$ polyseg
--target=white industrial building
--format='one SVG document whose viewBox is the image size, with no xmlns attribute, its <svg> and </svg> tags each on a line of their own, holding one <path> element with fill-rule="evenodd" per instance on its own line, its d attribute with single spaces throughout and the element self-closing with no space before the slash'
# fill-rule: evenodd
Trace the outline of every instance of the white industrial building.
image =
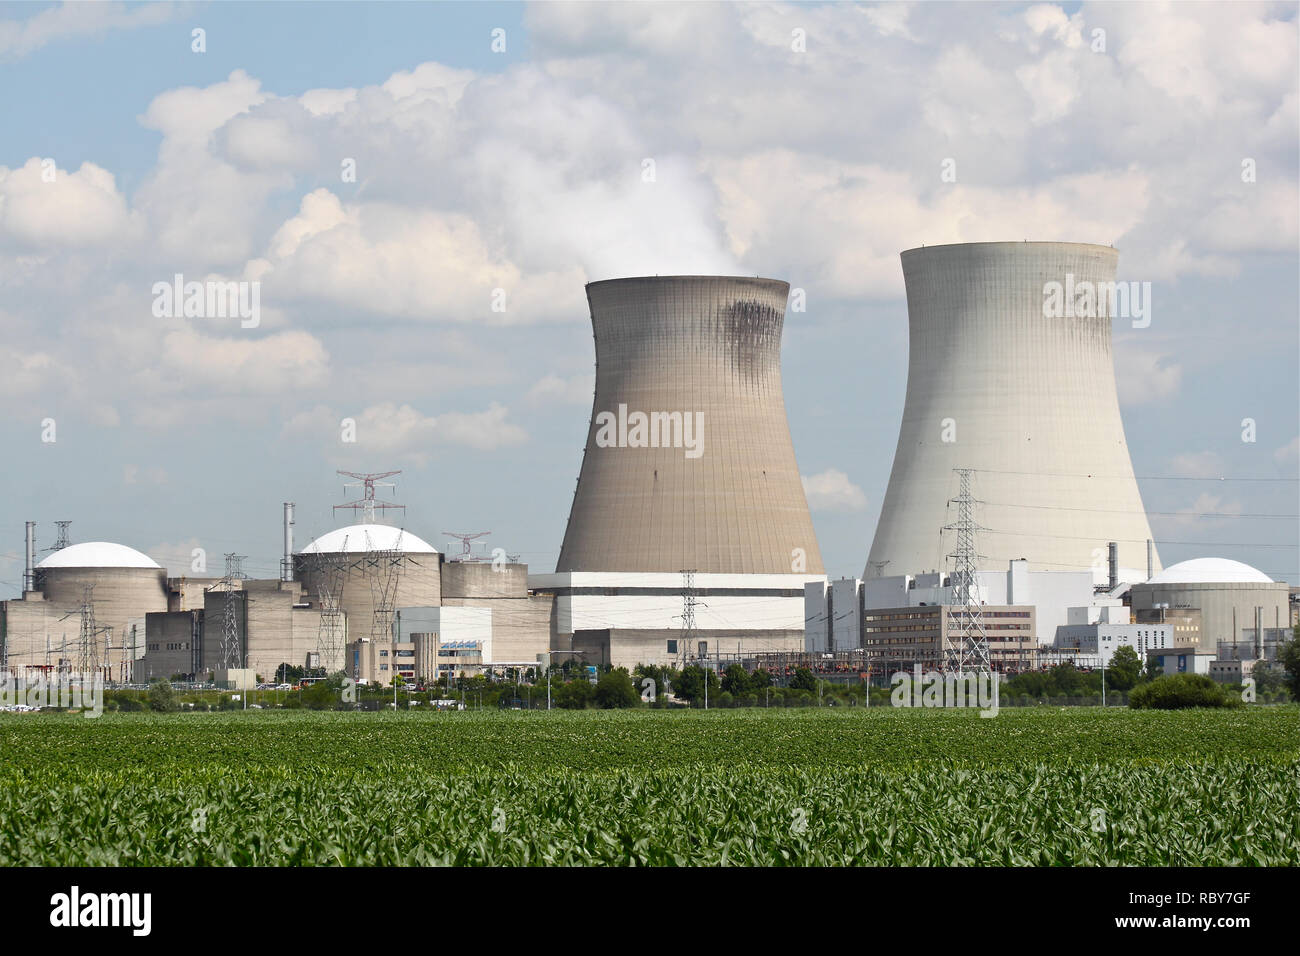
<svg viewBox="0 0 1300 956">
<path fill-rule="evenodd" d="M 805 648 L 810 651 L 839 651 L 858 647 L 862 612 L 869 609 L 948 605 L 956 601 L 950 573 L 934 572 L 922 574 L 810 582 L 805 586 Z M 1091 571 L 1031 570 L 1028 560 L 1009 561 L 1006 571 L 978 571 L 975 591 L 981 604 L 992 606 L 1031 606 L 1035 608 L 1036 638 L 1039 645 L 1055 645 L 1059 628 L 1071 623 L 1071 609 L 1118 605 L 1126 585 L 1119 583 L 1113 591 L 1096 592 Z"/>
</svg>

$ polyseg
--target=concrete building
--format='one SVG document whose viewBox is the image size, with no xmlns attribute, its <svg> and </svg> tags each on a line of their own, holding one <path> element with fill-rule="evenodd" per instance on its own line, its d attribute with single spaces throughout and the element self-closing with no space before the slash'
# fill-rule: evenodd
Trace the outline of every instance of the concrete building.
<svg viewBox="0 0 1300 956">
<path fill-rule="evenodd" d="M 1215 658 L 1214 653 L 1206 653 L 1194 646 L 1172 647 L 1149 649 L 1147 655 L 1147 661 L 1165 675 L 1181 673 L 1189 673 L 1209 675 L 1211 663 Z"/>
<path fill-rule="evenodd" d="M 1237 641 L 1243 627 L 1286 628 L 1290 615 L 1288 584 L 1281 582 L 1274 582 L 1261 572 L 1240 562 L 1221 558 L 1199 558 L 1175 564 L 1143 583 L 1135 584 L 1130 591 L 1132 607 L 1138 615 L 1169 605 L 1167 614 L 1193 609 L 1200 610 L 1201 622 L 1197 646 L 1202 653 L 1216 654 L 1219 641 Z"/>
<path fill-rule="evenodd" d="M 144 651 L 146 614 L 168 609 L 167 573 L 148 556 L 127 546 L 108 542 L 84 542 L 58 550 L 33 567 L 25 576 L 32 585 L 20 599 L 0 602 L 0 640 L 8 666 L 15 671 L 46 666 L 76 668 L 80 659 L 80 611 L 88 589 L 97 633 L 93 641 L 93 657 L 112 679 L 119 679 L 130 670 L 132 661 Z"/>
<path fill-rule="evenodd" d="M 590 663 L 682 662 L 718 651 L 802 649 L 803 583 L 825 576 L 786 421 L 780 369 L 780 344 L 789 284 L 769 279 L 686 276 L 611 280 L 587 285 L 596 350 L 596 380 L 593 413 L 574 501 L 555 574 L 530 576 L 529 587 L 554 599 L 554 650 L 582 653 Z M 682 641 L 686 590 L 707 605 L 696 610 L 696 634 Z"/>
<path fill-rule="evenodd" d="M 306 599 L 317 609 L 326 605 L 324 594 L 334 591 L 337 604 L 346 616 L 350 640 L 366 637 L 380 644 L 389 640 L 394 609 L 406 606 L 438 606 L 441 602 L 441 555 L 423 539 L 403 529 L 372 523 L 341 527 L 315 539 L 293 557 L 295 581 L 301 582 Z"/>
<path fill-rule="evenodd" d="M 1075 652 L 1079 658 L 1095 660 L 1102 666 L 1109 666 L 1114 653 L 1121 647 L 1132 647 L 1141 662 L 1146 660 L 1148 651 L 1171 648 L 1176 644 L 1173 624 L 1129 623 L 1128 608 L 1103 608 L 1104 613 L 1100 619 L 1089 623 L 1070 624 L 1059 628 L 1054 649 L 1058 652 Z"/>
<path fill-rule="evenodd" d="M 920 605 L 889 608 L 873 608 L 864 612 L 862 645 L 869 661 L 888 670 L 908 670 L 917 662 L 926 670 L 943 669 L 949 649 L 959 640 L 964 607 Z M 1035 665 L 1037 648 L 1033 606 L 990 605 L 981 608 L 981 620 L 988 639 L 990 662 L 997 672 L 1015 672 L 1030 669 Z"/>
<path fill-rule="evenodd" d="M 893 575 L 862 580 L 844 579 L 829 585 L 824 582 L 809 582 L 805 596 L 805 626 L 808 650 L 839 650 L 845 634 L 854 626 L 852 620 L 841 615 L 853 614 L 851 593 L 857 590 L 860 609 L 948 605 L 955 603 L 950 573 L 937 571 L 923 574 Z M 1035 642 L 1050 646 L 1055 643 L 1058 629 L 1071 622 L 1071 608 L 1118 605 L 1123 602 L 1109 591 L 1096 589 L 1091 571 L 1032 570 L 1027 560 L 1015 560 L 1007 563 L 1005 570 L 977 571 L 975 590 L 983 604 L 1005 606 L 1034 606 Z M 826 644 L 827 621 L 833 621 L 837 637 L 834 648 Z M 830 586 L 838 589 L 831 596 L 835 611 L 828 614 L 826 595 Z"/>
<path fill-rule="evenodd" d="M 1110 328 L 1117 304 L 1133 308 L 1127 284 L 1114 284 L 1118 253 L 1107 246 L 1054 242 L 992 242 L 922 247 L 901 253 L 908 305 L 910 349 L 905 406 L 893 467 L 863 578 L 918 573 L 943 569 L 953 538 L 939 530 L 955 520 L 948 503 L 957 492 L 956 468 L 974 469 L 972 494 L 982 502 L 975 516 L 987 532 L 980 535 L 981 569 L 997 570 L 1022 557 L 1031 571 L 1087 571 L 1098 585 L 1107 581 L 1107 542 L 1117 542 L 1121 581 L 1145 581 L 1151 534 L 1129 456 L 1117 397 Z M 1111 290 L 1124 299 L 1110 302 Z"/>
</svg>

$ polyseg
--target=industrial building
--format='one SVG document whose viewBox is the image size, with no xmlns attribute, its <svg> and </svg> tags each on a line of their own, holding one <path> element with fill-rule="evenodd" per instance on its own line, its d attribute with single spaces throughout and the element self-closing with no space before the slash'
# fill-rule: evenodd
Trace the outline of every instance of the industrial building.
<svg viewBox="0 0 1300 956">
<path fill-rule="evenodd" d="M 1125 439 L 1118 401 L 1111 343 L 1111 324 L 1116 304 L 1107 292 L 1128 292 L 1115 282 L 1118 253 L 1112 247 L 1068 242 L 988 242 L 921 247 L 901 253 L 908 308 L 910 350 L 904 411 L 891 474 L 863 578 L 917 574 L 945 569 L 952 538 L 939 532 L 954 521 L 949 502 L 958 490 L 955 468 L 971 469 L 981 531 L 979 569 L 997 570 L 1022 557 L 1033 571 L 1090 571 L 1098 585 L 1106 581 L 1106 543 L 1117 542 L 1121 581 L 1145 581 L 1159 565 Z M 1071 297 L 1062 316 L 1049 310 L 1053 282 L 1068 291 L 1092 289 L 1090 302 Z"/>
<path fill-rule="evenodd" d="M 680 663 L 714 654 L 803 649 L 803 584 L 825 576 L 787 424 L 781 380 L 780 343 L 789 288 L 786 282 L 756 278 L 682 276 L 617 279 L 587 285 L 596 352 L 596 377 L 592 419 L 573 503 L 555 574 L 532 574 L 529 589 L 553 597 L 553 649 L 580 654 L 592 664 Z"/>
<path fill-rule="evenodd" d="M 98 672 L 110 681 L 137 682 L 158 678 L 216 679 L 219 684 L 242 687 L 257 677 L 270 681 L 281 666 L 345 672 L 359 681 L 390 683 L 395 675 L 418 681 L 494 667 L 537 666 L 549 651 L 552 598 L 529 593 L 525 564 L 449 560 L 421 538 L 405 530 L 371 521 L 330 531 L 295 553 L 292 547 L 292 504 L 284 510 L 285 553 L 278 580 L 244 577 L 233 554 L 223 577 L 172 577 L 146 554 L 116 543 L 94 542 L 68 545 L 35 565 L 32 522 L 27 527 L 27 561 L 22 599 L 0 602 L 0 669 L 24 677 L 61 672 Z"/>
<path fill-rule="evenodd" d="M 1290 623 L 1290 590 L 1285 582 L 1274 582 L 1267 575 L 1248 565 L 1225 558 L 1199 558 L 1175 564 L 1131 589 L 1131 604 L 1137 615 L 1161 608 L 1171 614 L 1194 608 L 1200 612 L 1200 629 L 1196 645 L 1201 653 L 1216 654 L 1220 642 L 1239 642 L 1245 629 L 1269 628 L 1282 629 Z"/>
</svg>

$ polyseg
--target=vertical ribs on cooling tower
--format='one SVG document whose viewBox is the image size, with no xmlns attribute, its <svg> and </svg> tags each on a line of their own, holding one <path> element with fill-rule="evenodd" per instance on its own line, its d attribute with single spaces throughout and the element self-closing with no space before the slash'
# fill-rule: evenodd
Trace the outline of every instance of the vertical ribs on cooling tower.
<svg viewBox="0 0 1300 956">
<path fill-rule="evenodd" d="M 677 572 L 687 567 L 705 573 L 822 573 L 823 568 L 796 462 L 785 413 L 780 370 L 780 343 L 789 283 L 768 279 L 694 276 L 617 279 L 587 285 L 596 348 L 596 381 L 593 411 L 583 462 L 557 571 Z M 615 444 L 601 440 L 602 412 L 619 419 L 636 413 L 691 416 L 702 425 L 697 456 L 681 445 L 639 446 L 634 435 L 615 434 Z M 791 567 L 802 554 L 805 567 Z"/>
</svg>

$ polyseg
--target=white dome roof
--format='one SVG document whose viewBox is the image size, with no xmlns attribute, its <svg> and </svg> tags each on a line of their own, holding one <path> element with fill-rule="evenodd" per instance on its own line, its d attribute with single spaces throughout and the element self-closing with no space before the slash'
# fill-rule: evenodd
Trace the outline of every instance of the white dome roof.
<svg viewBox="0 0 1300 956">
<path fill-rule="evenodd" d="M 358 524 L 337 529 L 320 536 L 297 553 L 302 554 L 331 553 L 359 553 L 374 550 L 394 550 L 409 553 L 422 553 L 437 554 L 436 549 L 417 536 L 400 528 L 375 524 Z"/>
<path fill-rule="evenodd" d="M 1244 563 L 1224 558 L 1197 558 L 1175 564 L 1156 574 L 1148 583 L 1155 584 L 1221 583 L 1273 583 L 1271 579 L 1260 571 Z"/>
<path fill-rule="evenodd" d="M 71 545 L 48 556 L 38 564 L 37 568 L 129 568 L 162 569 L 159 565 L 143 553 L 126 546 L 109 542 L 85 542 Z"/>
</svg>

